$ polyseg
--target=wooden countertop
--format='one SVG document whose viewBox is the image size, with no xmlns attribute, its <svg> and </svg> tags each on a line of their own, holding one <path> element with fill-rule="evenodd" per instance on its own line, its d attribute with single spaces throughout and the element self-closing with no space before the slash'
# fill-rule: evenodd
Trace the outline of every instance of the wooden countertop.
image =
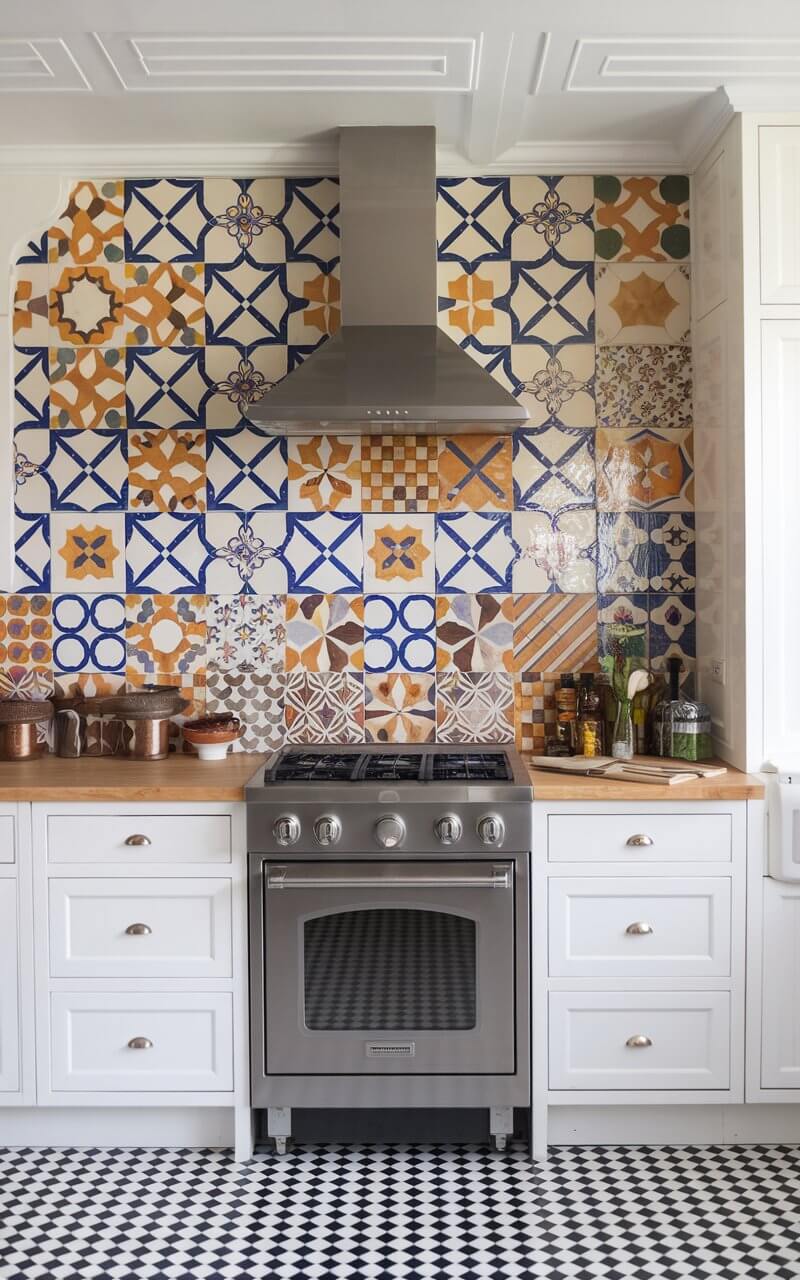
<svg viewBox="0 0 800 1280">
<path fill-rule="evenodd" d="M 266 755 L 235 753 L 218 762 L 200 762 L 195 756 L 174 754 L 161 761 L 146 761 L 117 757 L 83 757 L 70 760 L 48 755 L 36 760 L 0 763 L 0 801 L 76 801 L 97 802 L 208 801 L 229 802 L 243 800 L 245 785 L 266 760 Z"/>
<path fill-rule="evenodd" d="M 541 769 L 530 768 L 535 800 L 546 801 L 665 801 L 684 803 L 695 801 L 714 800 L 728 801 L 763 798 L 765 791 L 762 779 L 756 775 L 749 775 L 727 766 L 727 773 L 705 780 L 699 780 L 673 785 L 643 784 L 589 777 L 577 777 Z"/>
</svg>

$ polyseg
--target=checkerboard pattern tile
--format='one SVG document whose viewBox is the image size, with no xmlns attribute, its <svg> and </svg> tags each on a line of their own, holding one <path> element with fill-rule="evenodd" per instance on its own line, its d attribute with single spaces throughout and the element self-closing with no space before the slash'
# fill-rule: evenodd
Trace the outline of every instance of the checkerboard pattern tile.
<svg viewBox="0 0 800 1280">
<path fill-rule="evenodd" d="M 797 1239 L 800 1222 L 796 1191 L 800 1170 L 800 1152 L 791 1147 L 551 1147 L 548 1162 L 534 1165 L 520 1146 L 498 1155 L 480 1146 L 365 1146 L 314 1145 L 237 1166 L 224 1150 L 9 1150 L 0 1155 L 0 1245 L 4 1280 L 65 1280 L 141 1276 L 151 1280 L 346 1280 L 664 1280 L 790 1280 L 798 1274 Z"/>
<path fill-rule="evenodd" d="M 643 661 L 658 671 L 675 654 L 691 674 L 695 655 L 695 545 L 690 324 L 691 244 L 688 180 L 677 175 L 447 177 L 437 183 L 438 301 L 440 328 L 524 404 L 530 420 L 511 437 L 480 431 L 439 436 L 314 434 L 283 440 L 248 420 L 253 405 L 341 325 L 338 182 L 333 178 L 140 178 L 128 181 L 112 177 L 74 182 L 61 213 L 31 233 L 13 279 L 16 577 L 0 600 L 0 615 L 16 619 L 26 598 L 53 619 L 54 639 L 23 661 L 17 645 L 0 652 L 0 695 L 41 696 L 58 680 L 181 675 L 196 705 L 208 704 L 240 713 L 249 747 L 313 740 L 456 741 L 472 735 L 541 743 L 559 673 L 597 668 L 609 622 L 629 614 L 644 626 Z M 133 600 L 139 617 L 158 616 L 158 643 L 131 632 Z M 120 617 L 108 634 L 98 623 L 114 601 Z"/>
</svg>

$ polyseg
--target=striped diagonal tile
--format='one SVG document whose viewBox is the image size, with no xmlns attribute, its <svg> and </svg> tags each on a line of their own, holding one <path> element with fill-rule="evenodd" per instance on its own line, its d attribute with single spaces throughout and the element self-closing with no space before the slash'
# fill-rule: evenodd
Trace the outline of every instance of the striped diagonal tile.
<svg viewBox="0 0 800 1280">
<path fill-rule="evenodd" d="M 514 653 L 515 667 L 518 672 L 542 671 L 571 672 L 597 669 L 597 597 L 592 594 L 522 594 L 514 597 Z"/>
</svg>

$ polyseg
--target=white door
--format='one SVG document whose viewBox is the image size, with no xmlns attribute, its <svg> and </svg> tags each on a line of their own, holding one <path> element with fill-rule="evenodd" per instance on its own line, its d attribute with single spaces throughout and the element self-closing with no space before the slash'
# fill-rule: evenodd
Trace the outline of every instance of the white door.
<svg viewBox="0 0 800 1280">
<path fill-rule="evenodd" d="M 14 879 L 0 879 L 0 1093 L 18 1091 L 20 1082 L 19 1055 L 19 1010 L 17 944 L 17 885 Z"/>
<path fill-rule="evenodd" d="M 800 1088 L 800 884 L 787 883 L 767 878 L 764 882 L 764 948 L 762 1022 L 762 1059 L 761 1082 L 763 1088 Z"/>
</svg>

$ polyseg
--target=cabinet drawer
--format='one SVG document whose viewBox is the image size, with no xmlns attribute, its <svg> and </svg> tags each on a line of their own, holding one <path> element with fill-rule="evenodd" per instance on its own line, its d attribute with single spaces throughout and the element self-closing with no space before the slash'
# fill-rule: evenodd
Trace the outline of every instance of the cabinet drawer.
<svg viewBox="0 0 800 1280">
<path fill-rule="evenodd" d="M 551 814 L 548 820 L 548 860 L 552 862 L 589 863 L 626 862 L 633 866 L 656 862 L 724 862 L 732 860 L 732 815 L 725 813 L 703 814 L 629 814 L 605 813 Z"/>
<path fill-rule="evenodd" d="M 231 885 L 228 879 L 56 878 L 49 880 L 50 972 L 53 977 L 230 977 L 232 972 L 231 931 Z"/>
<path fill-rule="evenodd" d="M 133 863 L 137 864 L 168 863 L 231 862 L 231 815 L 149 814 L 132 812 L 128 815 L 66 814 L 50 814 L 47 820 L 48 857 L 49 863 Z"/>
<path fill-rule="evenodd" d="M 0 864 L 14 863 L 16 859 L 16 818 L 10 814 L 1 814 L 0 819 Z"/>
<path fill-rule="evenodd" d="M 730 1030 L 729 993 L 725 992 L 551 992 L 549 998 L 549 1084 L 551 1089 L 579 1090 L 682 1089 L 723 1089 L 729 1087 Z"/>
<path fill-rule="evenodd" d="M 230 994 L 202 994 L 52 993 L 51 997 L 51 1070 L 53 1091 L 228 1091 L 232 1089 L 232 998 Z M 134 1047 L 139 1041 L 150 1047 Z"/>
<path fill-rule="evenodd" d="M 644 878 L 578 877 L 552 877 L 549 882 L 549 970 L 552 977 L 700 977 L 729 975 L 731 958 L 731 881 L 725 877 Z"/>
</svg>

